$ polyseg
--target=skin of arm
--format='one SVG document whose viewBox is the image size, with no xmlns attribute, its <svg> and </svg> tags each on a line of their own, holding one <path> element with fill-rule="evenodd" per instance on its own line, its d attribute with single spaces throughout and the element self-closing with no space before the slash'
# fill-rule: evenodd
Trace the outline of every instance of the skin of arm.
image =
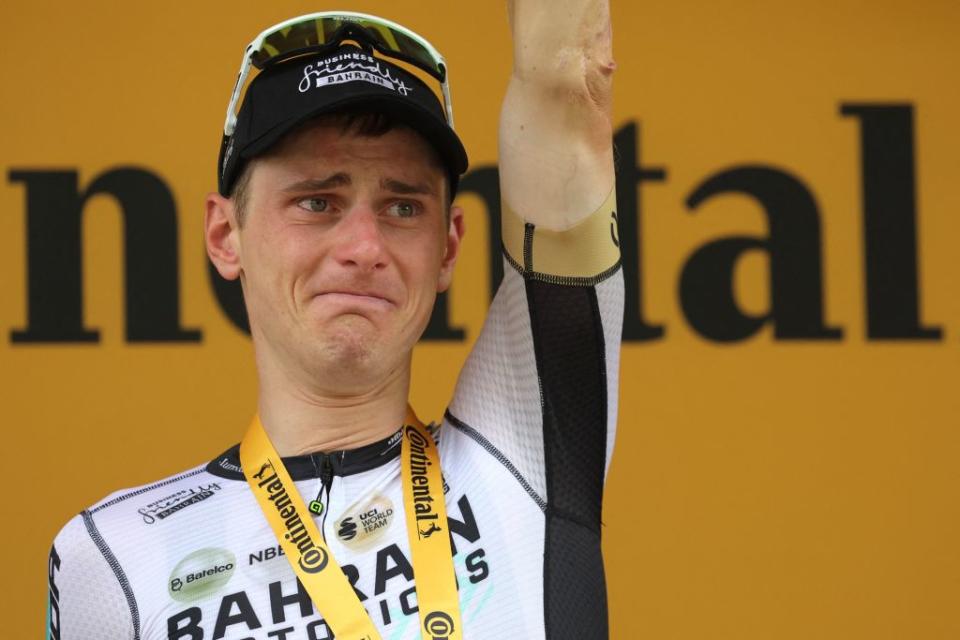
<svg viewBox="0 0 960 640">
<path fill-rule="evenodd" d="M 612 78 L 615 65 L 612 55 L 612 34 L 608 0 L 509 0 L 507 7 L 513 40 L 514 66 L 502 107 L 499 134 L 501 191 L 507 206 L 526 220 L 540 227 L 558 231 L 570 228 L 591 214 L 604 202 L 615 184 L 612 145 Z"/>
</svg>

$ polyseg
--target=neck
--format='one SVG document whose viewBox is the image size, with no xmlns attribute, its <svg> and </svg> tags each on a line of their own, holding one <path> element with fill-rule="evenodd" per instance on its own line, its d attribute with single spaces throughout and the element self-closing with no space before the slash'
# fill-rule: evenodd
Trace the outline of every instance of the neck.
<svg viewBox="0 0 960 640">
<path fill-rule="evenodd" d="M 344 390 L 303 384 L 282 375 L 266 375 L 261 369 L 258 408 L 261 421 L 273 445 L 281 456 L 291 456 L 319 452 L 354 449 L 388 437 L 402 424 L 406 416 L 410 376 L 409 360 L 407 364 L 383 379 L 363 387 Z"/>
</svg>

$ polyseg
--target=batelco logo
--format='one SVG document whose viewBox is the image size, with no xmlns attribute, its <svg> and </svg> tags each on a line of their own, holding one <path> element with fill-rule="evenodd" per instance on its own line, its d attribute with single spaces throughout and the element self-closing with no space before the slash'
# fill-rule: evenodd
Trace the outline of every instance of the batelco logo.
<svg viewBox="0 0 960 640">
<path fill-rule="evenodd" d="M 191 602 L 214 594 L 229 582 L 234 572 L 236 562 L 234 554 L 228 550 L 216 548 L 205 548 L 193 552 L 180 561 L 172 571 L 168 580 L 168 591 L 172 599 L 182 602 Z"/>
</svg>

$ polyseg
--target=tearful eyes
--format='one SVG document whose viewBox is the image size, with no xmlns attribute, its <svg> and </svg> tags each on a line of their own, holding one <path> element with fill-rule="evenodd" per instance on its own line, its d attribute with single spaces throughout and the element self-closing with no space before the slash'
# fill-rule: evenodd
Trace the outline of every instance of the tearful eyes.
<svg viewBox="0 0 960 640">
<path fill-rule="evenodd" d="M 404 218 L 411 217 L 417 214 L 417 209 L 414 203 L 405 201 L 402 201 L 391 204 L 388 210 L 391 215 Z"/>
<path fill-rule="evenodd" d="M 328 210 L 329 204 L 327 200 L 322 198 L 307 198 L 299 201 L 297 205 L 311 212 L 324 212 Z"/>
<path fill-rule="evenodd" d="M 410 201 L 396 201 L 388 205 L 385 212 L 389 216 L 401 218 L 410 218 L 418 215 L 421 211 L 421 207 L 418 203 Z M 325 213 L 331 211 L 331 203 L 327 199 L 319 197 L 312 197 L 302 199 L 297 202 L 297 206 L 310 212 L 317 213 Z"/>
</svg>

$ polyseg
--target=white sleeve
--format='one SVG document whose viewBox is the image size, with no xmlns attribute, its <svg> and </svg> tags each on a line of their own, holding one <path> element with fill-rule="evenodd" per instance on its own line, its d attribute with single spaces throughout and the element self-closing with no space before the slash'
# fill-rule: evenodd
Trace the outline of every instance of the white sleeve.
<svg viewBox="0 0 960 640">
<path fill-rule="evenodd" d="M 48 581 L 49 595 L 46 639 L 51 640 L 138 640 L 137 606 L 122 569 L 95 526 L 91 517 L 85 512 L 71 519 L 56 537 L 50 553 L 48 568 Z"/>
<path fill-rule="evenodd" d="M 599 525 L 599 502 L 613 444 L 617 417 L 617 394 L 623 303 L 623 281 L 619 260 L 614 193 L 596 213 L 571 230 L 560 232 L 541 231 L 504 209 L 504 275 L 480 335 L 462 371 L 446 418 L 452 425 L 474 439 L 509 468 L 543 509 L 549 503 L 577 520 Z"/>
</svg>

